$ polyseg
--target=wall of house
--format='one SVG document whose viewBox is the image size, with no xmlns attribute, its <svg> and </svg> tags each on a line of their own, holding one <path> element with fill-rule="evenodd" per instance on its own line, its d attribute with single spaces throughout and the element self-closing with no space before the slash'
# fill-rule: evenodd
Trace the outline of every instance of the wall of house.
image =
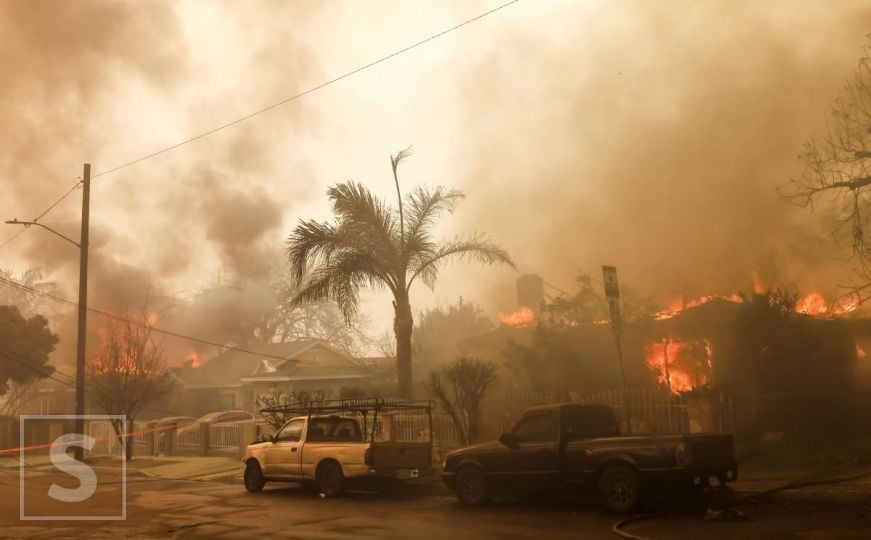
<svg viewBox="0 0 871 540">
<path fill-rule="evenodd" d="M 32 390 L 32 397 L 23 404 L 16 414 L 38 415 L 53 414 L 75 414 L 75 392 L 73 388 L 65 389 L 44 388 Z"/>
</svg>

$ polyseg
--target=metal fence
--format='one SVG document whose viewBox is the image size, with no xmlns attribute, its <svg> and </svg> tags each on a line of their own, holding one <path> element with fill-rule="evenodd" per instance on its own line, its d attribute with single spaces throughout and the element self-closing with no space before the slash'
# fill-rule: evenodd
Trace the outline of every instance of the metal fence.
<svg viewBox="0 0 871 540">
<path fill-rule="evenodd" d="M 238 448 L 240 443 L 240 437 L 241 427 L 238 425 L 212 425 L 209 429 L 209 448 Z"/>
<path fill-rule="evenodd" d="M 180 430 L 175 432 L 174 442 L 173 444 L 181 448 L 199 448 L 201 439 L 200 434 L 200 430 L 198 425 L 193 425 L 193 428 Z"/>
<path fill-rule="evenodd" d="M 631 427 L 632 434 L 681 434 L 690 432 L 688 408 L 685 398 L 681 395 L 671 393 L 665 390 L 644 388 L 640 389 L 613 390 L 585 396 L 571 395 L 573 402 L 589 404 L 605 404 L 612 408 L 624 428 Z M 632 424 L 627 427 L 627 420 Z"/>
<path fill-rule="evenodd" d="M 89 421 L 87 424 L 87 431 L 89 436 L 95 438 L 95 443 L 92 448 L 87 450 L 89 456 L 121 456 L 121 448 L 115 431 L 110 421 L 106 420 L 104 421 Z"/>
<path fill-rule="evenodd" d="M 147 422 L 133 422 L 131 428 L 132 432 L 132 436 L 131 438 L 135 447 L 146 447 L 148 444 L 150 439 L 153 435 L 147 429 Z"/>
</svg>

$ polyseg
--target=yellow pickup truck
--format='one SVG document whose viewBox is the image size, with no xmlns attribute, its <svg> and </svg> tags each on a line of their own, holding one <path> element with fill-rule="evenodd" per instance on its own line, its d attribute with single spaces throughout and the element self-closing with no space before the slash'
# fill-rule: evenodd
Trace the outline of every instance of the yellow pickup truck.
<svg viewBox="0 0 871 540">
<path fill-rule="evenodd" d="M 260 492 L 268 481 L 302 482 L 314 485 L 321 496 L 334 497 L 341 495 L 347 486 L 375 480 L 410 480 L 432 472 L 431 402 L 388 401 L 378 398 L 298 403 L 263 410 L 269 413 L 280 412 L 293 415 L 276 433 L 247 446 L 244 456 L 244 485 L 249 492 Z"/>
</svg>

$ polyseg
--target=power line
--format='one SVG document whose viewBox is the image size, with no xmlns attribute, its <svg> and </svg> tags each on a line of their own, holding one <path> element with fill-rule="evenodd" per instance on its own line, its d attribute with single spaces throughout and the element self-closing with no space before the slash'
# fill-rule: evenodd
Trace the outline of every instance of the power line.
<svg viewBox="0 0 871 540">
<path fill-rule="evenodd" d="M 46 372 L 26 362 L 26 357 L 12 351 L 0 349 L 0 355 L 13 362 L 34 372 L 43 378 L 47 378 L 76 390 L 75 382 L 69 382 L 75 380 L 73 376 L 61 372 L 55 368 L 53 372 Z M 154 412 L 171 416 L 175 415 L 174 412 L 146 407 L 140 409 L 144 411 Z M 93 397 L 98 397 L 94 393 L 86 388 L 85 393 Z M 62 375 L 70 379 L 70 381 L 66 381 L 58 378 L 54 375 Z M 25 360 L 16 359 L 13 355 Z"/>
<path fill-rule="evenodd" d="M 288 358 L 267 353 L 261 353 L 237 347 L 222 344 L 168 330 L 131 320 L 127 318 L 105 311 L 93 307 L 87 306 L 87 310 L 113 320 L 120 322 L 124 322 L 128 324 L 177 338 L 191 341 L 215 347 L 224 350 L 230 350 L 250 354 L 255 356 L 285 361 Z M 26 285 L 1 277 L 0 282 L 8 285 L 20 288 L 34 294 L 74 307 L 78 307 L 78 303 L 47 293 Z"/>
<path fill-rule="evenodd" d="M 36 217 L 32 219 L 33 222 L 37 222 L 54 208 L 81 185 L 81 180 L 77 180 L 75 184 L 67 191 L 50 205 Z M 1 249 L 11 242 L 30 227 L 25 227 L 20 229 L 4 241 L 0 246 Z"/>
<path fill-rule="evenodd" d="M 92 179 L 107 175 L 170 151 L 243 122 L 261 114 L 267 112 L 361 72 L 427 43 L 481 19 L 520 1 L 521 0 L 512 0 L 503 4 L 405 47 L 304 91 L 229 122 L 193 136 L 179 142 L 93 175 Z M 77 182 L 74 186 L 32 221 L 37 221 L 52 210 L 76 188 L 82 182 Z M 1 249 L 18 237 L 26 229 L 22 229 L 8 238 L 0 245 Z"/>
<path fill-rule="evenodd" d="M 53 203 L 45 210 L 32 220 L 34 222 L 38 221 L 57 206 L 61 202 L 81 185 L 83 183 L 79 178 L 74 185 L 59 198 Z"/>
<path fill-rule="evenodd" d="M 21 228 L 9 237 L 1 244 L 0 245 L 0 249 L 2 249 L 3 248 L 14 240 L 26 230 L 26 228 Z"/>
<path fill-rule="evenodd" d="M 520 1 L 521 0 L 512 0 L 478 15 L 389 54 L 304 91 L 258 110 L 237 119 L 201 133 L 179 142 L 130 161 L 92 176 L 94 178 L 106 175 L 149 159 L 243 122 L 261 114 L 270 111 L 297 99 L 326 87 L 404 53 L 472 23 Z"/>
</svg>

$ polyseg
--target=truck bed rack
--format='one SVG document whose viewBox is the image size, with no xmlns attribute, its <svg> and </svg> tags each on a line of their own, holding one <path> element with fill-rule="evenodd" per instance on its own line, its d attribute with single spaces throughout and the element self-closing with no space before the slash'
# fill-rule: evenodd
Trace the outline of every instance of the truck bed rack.
<svg viewBox="0 0 871 540">
<path fill-rule="evenodd" d="M 307 401 L 292 403 L 261 409 L 260 413 L 280 413 L 304 415 L 346 413 L 358 413 L 365 414 L 373 412 L 378 413 L 406 411 L 407 412 L 416 412 L 431 413 L 434 405 L 433 401 L 409 401 L 391 398 L 359 398 L 351 399 Z"/>
</svg>

